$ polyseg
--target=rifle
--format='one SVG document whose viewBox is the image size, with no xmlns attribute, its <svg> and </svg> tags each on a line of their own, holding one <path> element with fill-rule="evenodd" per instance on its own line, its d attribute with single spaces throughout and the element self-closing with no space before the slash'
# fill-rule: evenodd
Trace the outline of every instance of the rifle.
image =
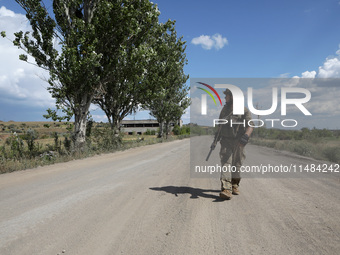
<svg viewBox="0 0 340 255">
<path fill-rule="evenodd" d="M 215 134 L 214 140 L 211 146 L 210 145 L 210 150 L 207 156 L 206 161 L 208 161 L 210 156 L 212 152 L 215 148 L 217 144 L 217 143 L 220 139 L 220 135 L 222 127 L 222 125 L 219 125 L 218 131 Z"/>
</svg>

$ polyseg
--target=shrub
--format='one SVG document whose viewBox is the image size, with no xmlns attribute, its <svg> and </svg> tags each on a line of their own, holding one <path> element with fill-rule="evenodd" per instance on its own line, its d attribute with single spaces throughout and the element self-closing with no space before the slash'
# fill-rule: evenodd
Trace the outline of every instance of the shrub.
<svg viewBox="0 0 340 255">
<path fill-rule="evenodd" d="M 122 135 L 121 133 L 117 134 L 111 128 L 107 128 L 101 129 L 95 128 L 93 131 L 93 135 L 91 138 L 91 142 L 92 142 L 96 143 L 99 148 L 103 151 L 110 151 L 118 149 L 121 146 L 122 142 Z"/>
<path fill-rule="evenodd" d="M 147 129 L 147 131 L 143 134 L 146 135 L 155 135 L 156 133 L 156 131 L 154 130 Z"/>
<path fill-rule="evenodd" d="M 175 125 L 172 131 L 173 131 L 174 135 L 180 135 L 180 133 L 181 131 L 179 126 L 177 125 Z"/>
<path fill-rule="evenodd" d="M 180 127 L 177 125 L 175 125 L 172 131 L 173 131 L 174 135 L 189 135 L 190 133 L 190 127 L 188 126 L 184 126 Z M 204 133 L 203 131 L 202 134 Z"/>
<path fill-rule="evenodd" d="M 328 160 L 332 162 L 340 163 L 340 147 L 328 147 L 323 150 L 323 153 Z"/>
<path fill-rule="evenodd" d="M 41 159 L 47 161 L 54 161 L 58 156 L 58 154 L 56 152 L 52 151 L 49 151 L 42 153 L 40 156 Z"/>
<path fill-rule="evenodd" d="M 18 137 L 17 133 L 14 132 L 11 136 L 6 139 L 5 143 L 10 146 L 11 151 L 11 155 L 9 155 L 13 158 L 21 158 L 23 155 L 23 140 Z"/>
<path fill-rule="evenodd" d="M 293 152 L 295 152 L 300 155 L 307 156 L 312 156 L 312 148 L 310 144 L 303 142 L 299 142 L 292 145 L 294 146 L 293 148 Z"/>
<path fill-rule="evenodd" d="M 28 150 L 31 158 L 33 156 L 35 148 L 35 141 L 38 137 L 38 133 L 35 130 L 29 129 L 26 134 L 25 137 L 26 142 L 28 147 Z"/>
<path fill-rule="evenodd" d="M 60 154 L 61 152 L 61 140 L 59 143 L 59 137 L 57 132 L 53 132 L 54 142 L 54 149 L 58 151 Z"/>
<path fill-rule="evenodd" d="M 86 137 L 90 137 L 91 135 L 92 129 L 94 122 L 93 120 L 89 120 L 87 123 L 86 128 Z"/>
<path fill-rule="evenodd" d="M 71 139 L 69 139 L 66 137 L 65 136 L 63 143 L 66 150 L 68 154 L 69 152 L 70 154 L 71 148 Z"/>
</svg>

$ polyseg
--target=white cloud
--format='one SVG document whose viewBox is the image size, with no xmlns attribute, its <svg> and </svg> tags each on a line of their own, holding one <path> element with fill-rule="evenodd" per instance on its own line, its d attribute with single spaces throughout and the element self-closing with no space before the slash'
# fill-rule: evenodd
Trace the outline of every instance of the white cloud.
<svg viewBox="0 0 340 255">
<path fill-rule="evenodd" d="M 280 78 L 289 78 L 290 77 L 290 73 L 282 73 L 284 74 L 280 74 L 279 77 Z"/>
<path fill-rule="evenodd" d="M 0 16 L 7 17 L 15 17 L 16 15 L 13 11 L 6 9 L 3 5 L 0 9 Z"/>
<path fill-rule="evenodd" d="M 340 49 L 338 49 L 335 56 L 331 56 L 327 58 L 321 66 L 319 66 L 318 70 L 308 71 L 303 72 L 300 76 L 295 76 L 292 78 L 312 78 L 310 79 L 295 79 L 299 80 L 300 84 L 296 85 L 301 87 L 301 84 L 309 90 L 312 94 L 312 98 L 306 105 L 307 109 L 309 109 L 311 113 L 312 111 L 314 123 L 315 126 L 321 125 L 321 120 L 319 124 L 316 120 L 323 118 L 323 125 L 328 125 L 327 127 L 339 128 L 337 120 L 339 119 L 340 111 L 338 101 L 339 103 L 338 93 L 339 95 L 339 86 L 336 79 L 335 81 L 331 78 L 340 78 Z"/>
<path fill-rule="evenodd" d="M 106 116 L 105 115 L 101 115 L 93 114 L 92 117 L 95 122 L 104 122 L 104 123 L 108 122 L 108 120 Z"/>
<path fill-rule="evenodd" d="M 212 37 L 215 42 L 214 48 L 215 47 L 218 51 L 218 49 L 222 49 L 224 46 L 228 44 L 228 42 L 227 38 L 223 38 L 222 35 L 218 34 L 214 34 L 216 35 L 212 35 L 214 36 Z"/>
<path fill-rule="evenodd" d="M 43 107 L 46 109 L 54 106 L 54 100 L 46 89 L 48 85 L 46 81 L 44 81 L 39 77 L 48 77 L 48 73 L 45 71 L 35 66 L 19 60 L 19 55 L 24 53 L 23 51 L 14 46 L 12 42 L 2 37 L 0 39 L 0 54 L 1 58 L 0 67 L 0 101 L 13 105 L 22 105 L 28 112 L 30 107 Z M 30 31 L 31 28 L 25 16 L 14 12 L 3 6 L 0 9 L 0 31 L 5 31 L 8 38 L 14 39 L 13 32 L 24 31 Z M 30 62 L 34 62 L 34 59 L 29 58 Z"/>
<path fill-rule="evenodd" d="M 319 67 L 318 78 L 339 78 L 340 76 L 340 62 L 339 57 L 335 57 L 333 58 L 328 58 L 323 65 Z"/>
<path fill-rule="evenodd" d="M 190 105 L 184 114 L 183 114 L 181 118 L 183 122 L 183 124 L 187 124 L 190 123 L 191 118 L 190 117 Z"/>
<path fill-rule="evenodd" d="M 205 49 L 209 50 L 213 48 L 217 49 L 215 50 L 219 50 L 222 49 L 226 44 L 227 46 L 228 42 L 227 38 L 223 37 L 222 36 L 222 35 L 217 33 L 212 36 L 206 35 L 202 35 L 198 37 L 193 38 L 191 42 L 192 44 L 197 45 L 201 45 L 203 49 Z"/>
<path fill-rule="evenodd" d="M 340 49 L 336 51 L 336 55 L 340 56 Z M 339 46 L 340 48 L 340 45 Z"/>
<path fill-rule="evenodd" d="M 316 71 L 310 71 L 312 72 L 307 71 L 303 73 L 302 74 L 302 78 L 315 78 L 316 74 Z"/>
<path fill-rule="evenodd" d="M 294 76 L 294 78 L 340 78 L 340 45 L 339 43 L 339 48 L 336 52 L 336 56 L 332 56 L 327 58 L 326 59 L 322 66 L 319 66 L 318 71 L 306 71 L 301 74 L 301 77 L 297 76 Z"/>
<path fill-rule="evenodd" d="M 210 36 L 205 35 L 201 35 L 200 37 L 193 38 L 191 42 L 196 45 L 197 45 L 201 44 L 204 49 L 210 49 L 212 48 L 214 43 L 212 39 L 211 40 Z"/>
</svg>

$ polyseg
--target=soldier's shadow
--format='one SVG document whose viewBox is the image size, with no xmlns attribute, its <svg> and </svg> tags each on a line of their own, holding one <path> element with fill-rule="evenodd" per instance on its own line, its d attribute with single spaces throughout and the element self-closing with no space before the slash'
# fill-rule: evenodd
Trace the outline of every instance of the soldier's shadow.
<svg viewBox="0 0 340 255">
<path fill-rule="evenodd" d="M 220 202 L 224 201 L 218 195 L 210 194 L 208 193 L 215 193 L 219 194 L 220 190 L 215 190 L 205 189 L 195 188 L 184 186 L 165 186 L 163 187 L 155 187 L 149 188 L 149 189 L 157 191 L 162 191 L 173 194 L 177 197 L 180 194 L 191 194 L 190 198 L 192 199 L 196 199 L 200 197 L 214 199 L 213 203 L 214 202 Z"/>
</svg>

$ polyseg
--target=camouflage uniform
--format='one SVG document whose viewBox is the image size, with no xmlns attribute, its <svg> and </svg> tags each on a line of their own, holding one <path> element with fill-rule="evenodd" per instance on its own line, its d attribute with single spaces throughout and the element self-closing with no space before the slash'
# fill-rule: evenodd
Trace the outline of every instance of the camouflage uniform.
<svg viewBox="0 0 340 255">
<path fill-rule="evenodd" d="M 221 189 L 231 191 L 233 187 L 238 187 L 241 179 L 240 174 L 240 168 L 242 165 L 245 156 L 243 151 L 244 147 L 239 144 L 240 139 L 245 132 L 246 128 L 249 127 L 249 124 L 254 125 L 252 122 L 247 123 L 252 118 L 249 110 L 245 106 L 244 111 L 244 115 L 232 115 L 232 107 L 225 105 L 222 110 L 220 114 L 219 119 L 224 119 L 228 120 L 228 123 L 222 125 L 220 140 L 221 148 L 220 152 L 221 166 L 227 166 L 223 169 L 227 169 L 229 170 L 234 169 L 237 171 L 222 171 L 220 181 L 221 179 Z M 243 124 L 233 124 L 231 128 L 230 124 L 232 120 L 233 123 L 241 123 Z M 245 125 L 242 123 L 245 121 Z"/>
</svg>

